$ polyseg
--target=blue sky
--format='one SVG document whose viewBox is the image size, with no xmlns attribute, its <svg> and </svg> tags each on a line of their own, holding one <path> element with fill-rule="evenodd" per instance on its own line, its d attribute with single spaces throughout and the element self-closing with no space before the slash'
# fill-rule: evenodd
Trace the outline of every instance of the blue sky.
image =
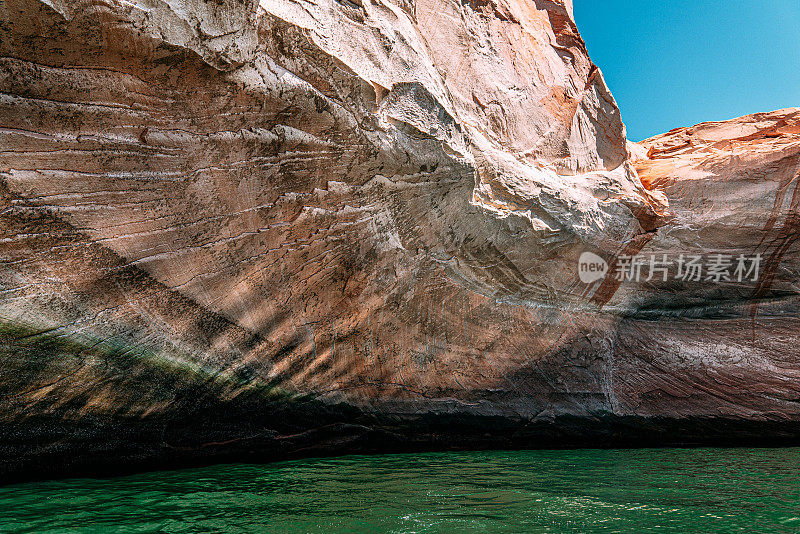
<svg viewBox="0 0 800 534">
<path fill-rule="evenodd" d="M 724 120 L 756 112 L 800 106 L 800 0 L 574 0 L 575 17 L 592 59 L 601 69 L 621 109 L 630 139 L 637 141 L 680 126 L 689 126 L 703 121 Z"/>
</svg>

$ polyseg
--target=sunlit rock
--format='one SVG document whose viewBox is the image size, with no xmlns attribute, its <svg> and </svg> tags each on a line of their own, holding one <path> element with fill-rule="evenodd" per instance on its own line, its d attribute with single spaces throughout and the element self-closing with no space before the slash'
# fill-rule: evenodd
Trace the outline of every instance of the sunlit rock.
<svg viewBox="0 0 800 534">
<path fill-rule="evenodd" d="M 576 29 L 569 2 L 212 1 L 152 0 L 88 2 L 5 0 L 0 29 L 0 316 L 2 472 L 17 474 L 97 470 L 246 455 L 266 461 L 286 455 L 409 448 L 610 444 L 645 438 L 660 443 L 719 438 L 696 418 L 722 417 L 736 421 L 796 420 L 797 322 L 796 204 L 798 120 L 790 111 L 679 131 L 629 146 L 618 108 Z M 749 285 L 615 280 L 621 257 L 648 253 L 698 253 L 764 254 L 764 277 Z M 607 263 L 605 276 L 583 283 L 578 260 L 587 252 Z M 739 437 L 787 431 L 764 426 L 737 430 Z"/>
</svg>

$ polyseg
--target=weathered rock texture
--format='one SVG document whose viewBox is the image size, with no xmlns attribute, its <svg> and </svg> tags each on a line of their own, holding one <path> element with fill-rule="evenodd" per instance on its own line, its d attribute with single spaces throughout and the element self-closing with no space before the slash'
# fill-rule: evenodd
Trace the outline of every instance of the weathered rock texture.
<svg viewBox="0 0 800 534">
<path fill-rule="evenodd" d="M 800 437 L 797 225 L 800 112 L 790 110 L 679 130 L 628 147 L 618 108 L 578 34 L 568 2 L 549 0 L 467 1 L 393 0 L 216 0 L 5 0 L 0 6 L 0 471 L 5 479 L 223 458 L 273 459 L 290 455 L 442 447 L 592 445 L 737 441 L 763 436 L 792 442 Z M 612 276 L 587 286 L 578 279 L 577 258 L 587 249 L 614 263 L 621 254 L 738 252 L 765 256 L 765 276 L 755 283 L 615 282 Z"/>
<path fill-rule="evenodd" d="M 753 115 L 725 122 L 709 123 L 674 130 L 634 146 L 634 163 L 644 184 L 664 192 L 669 199 L 672 218 L 643 248 L 642 254 L 693 255 L 762 256 L 759 280 L 743 284 L 734 280 L 722 283 L 696 282 L 639 284 L 634 291 L 621 288 L 608 303 L 627 310 L 618 332 L 618 355 L 638 358 L 640 370 L 629 369 L 623 376 L 635 393 L 637 415 L 686 417 L 698 414 L 760 420 L 792 421 L 797 419 L 800 408 L 800 299 L 800 249 L 797 241 L 800 236 L 800 108 Z"/>
</svg>

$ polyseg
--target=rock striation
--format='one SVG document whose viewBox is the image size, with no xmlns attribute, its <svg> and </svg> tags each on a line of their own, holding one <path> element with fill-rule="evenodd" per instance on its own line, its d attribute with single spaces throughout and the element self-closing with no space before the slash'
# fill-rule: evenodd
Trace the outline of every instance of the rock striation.
<svg viewBox="0 0 800 534">
<path fill-rule="evenodd" d="M 227 459 L 268 460 L 296 455 L 434 448 L 730 443 L 758 438 L 795 444 L 800 436 L 800 360 L 798 323 L 800 110 L 787 110 L 679 129 L 638 144 L 628 143 L 617 105 L 579 36 L 569 1 L 545 0 L 260 0 L 6 0 L 0 7 L 0 444 L 2 479 L 89 473 Z M 639 280 L 616 279 L 628 258 L 678 256 L 764 257 L 758 276 L 713 281 L 646 276 Z M 606 264 L 609 272 L 588 284 L 578 269 L 586 251 Z"/>
</svg>

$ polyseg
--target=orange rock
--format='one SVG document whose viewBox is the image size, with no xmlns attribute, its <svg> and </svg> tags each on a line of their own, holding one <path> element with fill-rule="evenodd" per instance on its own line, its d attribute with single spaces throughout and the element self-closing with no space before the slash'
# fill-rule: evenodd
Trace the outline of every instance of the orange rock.
<svg viewBox="0 0 800 534">
<path fill-rule="evenodd" d="M 617 105 L 576 30 L 569 2 L 359 2 L 268 0 L 87 2 L 5 0 L 14 21 L 0 26 L 0 355 L 3 359 L 0 442 L 8 452 L 0 473 L 26 476 L 248 455 L 264 460 L 300 454 L 438 447 L 523 446 L 690 442 L 719 439 L 705 419 L 718 418 L 735 426 L 732 441 L 781 430 L 752 421 L 799 419 L 795 404 L 798 363 L 796 345 L 795 163 L 798 131 L 795 111 L 780 112 L 676 131 L 629 146 Z M 609 277 L 586 285 L 579 280 L 579 256 L 588 250 L 618 269 L 622 255 L 722 251 L 768 254 L 767 276 L 753 287 L 659 283 L 627 284 Z"/>
</svg>

